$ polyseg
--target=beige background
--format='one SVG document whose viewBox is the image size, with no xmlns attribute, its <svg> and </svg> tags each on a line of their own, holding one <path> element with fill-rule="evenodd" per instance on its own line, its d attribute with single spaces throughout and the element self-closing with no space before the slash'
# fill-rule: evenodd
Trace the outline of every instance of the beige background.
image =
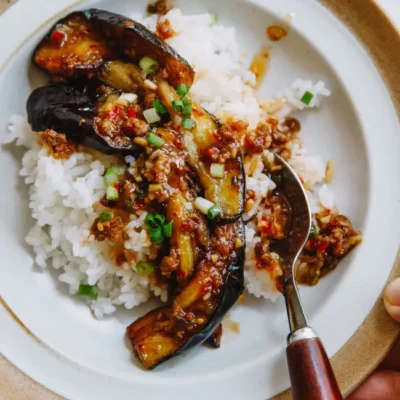
<svg viewBox="0 0 400 400">
<path fill-rule="evenodd" d="M 329 8 L 346 23 L 361 39 L 375 61 L 391 92 L 393 100 L 400 116 L 400 89 L 397 72 L 400 61 L 400 35 L 388 22 L 385 16 L 372 1 L 364 0 L 318 0 Z M 385 312 L 381 298 L 379 298 L 375 306 L 358 331 L 333 358 L 333 363 L 341 387 L 348 393 L 380 363 L 390 348 L 399 331 L 399 327 Z M 26 376 L 0 355 L 0 400 L 62 400 L 60 397 L 51 393 Z M 0 15 L 5 10 L 17 0 L 0 0 Z M 390 280 L 400 275 L 400 254 L 391 275 Z M 276 397 L 277 400 L 286 400 L 291 398 L 289 390 Z M 365 352 L 366 347 L 371 351 Z"/>
</svg>

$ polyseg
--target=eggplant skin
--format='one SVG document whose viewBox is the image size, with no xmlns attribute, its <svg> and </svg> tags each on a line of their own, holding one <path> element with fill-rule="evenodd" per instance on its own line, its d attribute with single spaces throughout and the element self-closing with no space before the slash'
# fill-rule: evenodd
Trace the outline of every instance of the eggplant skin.
<svg viewBox="0 0 400 400">
<path fill-rule="evenodd" d="M 195 72 L 188 62 L 184 59 L 167 44 L 156 35 L 141 24 L 118 14 L 102 10 L 94 9 L 90 9 L 83 12 L 88 20 L 92 22 L 105 36 L 110 47 L 137 61 L 143 56 L 147 56 L 156 60 L 161 66 L 166 68 L 169 74 L 169 82 L 175 87 L 182 82 L 190 87 L 193 83 Z"/>
<path fill-rule="evenodd" d="M 67 138 L 75 143 L 84 145 L 88 147 L 93 148 L 106 154 L 110 154 L 120 152 L 120 149 L 115 149 L 109 146 L 101 137 L 97 135 L 93 127 L 93 122 L 94 114 L 93 110 L 98 98 L 97 90 L 98 82 L 86 79 L 81 79 L 69 83 L 63 82 L 38 88 L 32 92 L 27 101 L 27 107 L 28 121 L 34 131 L 39 132 L 48 129 L 52 129 L 57 132 L 66 134 Z"/>
<path fill-rule="evenodd" d="M 135 352 L 146 369 L 152 369 L 164 362 L 185 352 L 205 342 L 220 325 L 224 317 L 236 302 L 243 292 L 244 288 L 244 272 L 245 244 L 244 222 L 241 220 L 234 222 L 237 226 L 235 237 L 241 240 L 243 244 L 240 248 L 231 253 L 230 264 L 227 268 L 223 284 L 219 290 L 218 296 L 216 297 L 217 303 L 204 327 L 198 332 L 190 334 L 190 331 L 186 332 L 189 337 L 188 339 L 182 339 L 177 333 L 165 331 L 165 324 L 169 325 L 174 312 L 176 311 L 174 307 L 165 307 L 154 310 L 137 320 L 127 328 L 126 334 L 132 343 Z M 191 297 L 191 293 L 188 293 L 188 299 L 189 303 L 194 301 Z M 184 309 L 185 299 L 183 303 L 178 301 Z M 143 347 L 146 347 L 146 351 L 143 351 Z M 187 285 L 191 286 L 192 281 Z M 173 304 L 177 301 L 176 297 Z M 183 330 L 184 325 L 181 326 Z"/>
</svg>

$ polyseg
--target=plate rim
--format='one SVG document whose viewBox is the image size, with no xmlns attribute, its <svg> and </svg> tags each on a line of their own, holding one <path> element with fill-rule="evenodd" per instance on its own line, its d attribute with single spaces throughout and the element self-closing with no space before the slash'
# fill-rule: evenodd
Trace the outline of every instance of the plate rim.
<svg viewBox="0 0 400 400">
<path fill-rule="evenodd" d="M 360 40 L 382 77 L 389 92 L 398 116 L 400 119 L 400 88 L 396 87 L 395 67 L 400 65 L 400 33 L 396 28 L 390 18 L 374 0 L 316 0 L 336 16 L 352 33 L 356 38 Z M 381 294 L 375 304 L 362 324 L 352 336 L 333 357 L 332 361 L 338 380 L 343 392 L 347 395 L 359 385 L 379 364 L 390 350 L 400 334 L 400 325 L 393 321 L 387 314 L 384 308 Z M 48 399 L 60 400 L 64 399 L 32 379 L 19 370 L 7 360 L 0 355 L 0 371 L 9 377 L 9 382 L 18 383 L 30 387 L 30 391 L 40 389 L 43 393 L 47 393 Z M 399 250 L 387 283 L 400 276 L 400 252 Z M 270 400 L 291 400 L 291 390 L 286 390 Z M 18 393 L 23 397 L 23 393 L 8 384 L 9 395 Z M 19 45 L 7 59 L 11 59 L 29 38 Z M 62 13 L 76 5 L 80 0 L 72 4 L 61 12 Z M 392 58 L 387 56 L 388 49 L 391 49 Z M 364 350 L 367 345 L 370 350 L 367 354 Z M 379 327 L 385 326 L 384 333 Z M 19 4 L 26 2 L 20 0 Z M 2 306 L 6 306 L 5 302 Z"/>
</svg>

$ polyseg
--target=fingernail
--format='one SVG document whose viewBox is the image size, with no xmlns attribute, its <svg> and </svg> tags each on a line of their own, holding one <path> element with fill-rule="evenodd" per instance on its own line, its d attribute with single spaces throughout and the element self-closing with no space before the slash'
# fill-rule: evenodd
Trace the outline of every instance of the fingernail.
<svg viewBox="0 0 400 400">
<path fill-rule="evenodd" d="M 400 307 L 400 278 L 397 278 L 388 285 L 385 291 L 384 296 L 385 301 L 391 306 Z"/>
</svg>

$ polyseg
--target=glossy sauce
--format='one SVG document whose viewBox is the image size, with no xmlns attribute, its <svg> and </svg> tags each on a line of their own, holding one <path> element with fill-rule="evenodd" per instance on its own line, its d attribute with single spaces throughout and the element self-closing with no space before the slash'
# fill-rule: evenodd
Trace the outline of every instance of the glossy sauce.
<svg viewBox="0 0 400 400">
<path fill-rule="evenodd" d="M 269 48 L 264 46 L 260 51 L 257 52 L 253 58 L 252 62 L 250 66 L 250 71 L 253 72 L 256 77 L 256 88 L 260 87 L 268 71 L 270 57 Z"/>
<path fill-rule="evenodd" d="M 267 28 L 267 35 L 270 40 L 275 42 L 279 41 L 288 35 L 287 30 L 277 25 L 272 25 Z"/>
</svg>

